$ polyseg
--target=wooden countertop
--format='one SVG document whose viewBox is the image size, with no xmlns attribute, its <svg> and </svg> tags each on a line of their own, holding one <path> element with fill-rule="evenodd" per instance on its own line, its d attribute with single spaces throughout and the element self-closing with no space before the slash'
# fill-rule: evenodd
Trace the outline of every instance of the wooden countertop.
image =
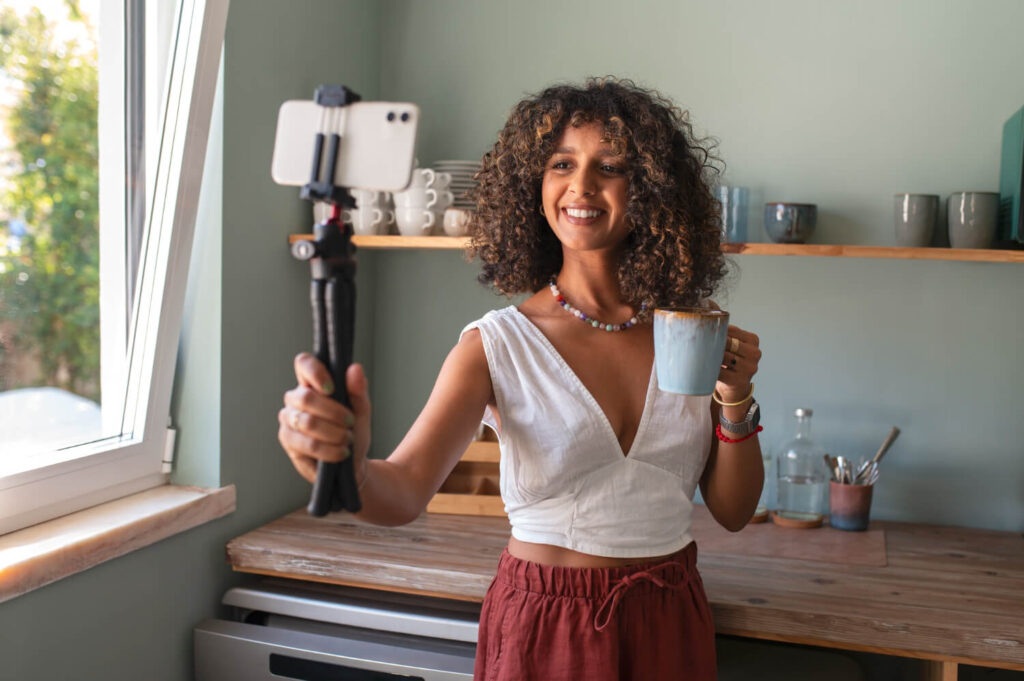
<svg viewBox="0 0 1024 681">
<path fill-rule="evenodd" d="M 719 633 L 920 658 L 941 663 L 955 675 L 955 663 L 1024 670 L 1024 536 L 1018 533 L 873 521 L 868 533 L 845 533 L 828 527 L 811 530 L 789 530 L 768 524 L 749 526 L 736 535 L 719 528 L 704 506 L 696 506 L 692 527 L 699 551 L 698 563 Z M 228 560 L 236 571 L 473 601 L 482 600 L 510 533 L 506 518 L 425 514 L 409 525 L 392 528 L 369 525 L 342 513 L 316 519 L 299 510 L 231 541 L 227 547 Z"/>
</svg>

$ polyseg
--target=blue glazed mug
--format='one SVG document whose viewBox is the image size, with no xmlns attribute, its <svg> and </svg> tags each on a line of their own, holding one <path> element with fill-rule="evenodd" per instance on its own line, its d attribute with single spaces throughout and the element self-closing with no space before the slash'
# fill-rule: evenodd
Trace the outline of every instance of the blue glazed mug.
<svg viewBox="0 0 1024 681">
<path fill-rule="evenodd" d="M 764 213 L 764 225 L 770 239 L 776 243 L 806 243 L 816 227 L 817 208 L 816 204 L 807 204 L 774 202 L 765 204 Z"/>
<path fill-rule="evenodd" d="M 714 391 L 723 359 L 729 321 L 729 312 L 704 308 L 655 309 L 653 327 L 656 371 L 659 388 L 664 391 L 687 395 L 709 395 Z"/>
</svg>

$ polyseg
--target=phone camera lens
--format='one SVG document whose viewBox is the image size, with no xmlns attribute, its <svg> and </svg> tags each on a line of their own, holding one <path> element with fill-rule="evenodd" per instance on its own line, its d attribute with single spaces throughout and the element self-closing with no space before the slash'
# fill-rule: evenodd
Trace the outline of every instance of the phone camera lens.
<svg viewBox="0 0 1024 681">
<path fill-rule="evenodd" d="M 410 118 L 410 114 L 408 112 L 404 112 L 401 116 L 401 121 L 404 122 L 408 122 Z"/>
<path fill-rule="evenodd" d="M 389 122 L 393 122 L 395 120 L 396 116 L 394 112 L 389 112 L 387 115 L 387 119 Z"/>
</svg>

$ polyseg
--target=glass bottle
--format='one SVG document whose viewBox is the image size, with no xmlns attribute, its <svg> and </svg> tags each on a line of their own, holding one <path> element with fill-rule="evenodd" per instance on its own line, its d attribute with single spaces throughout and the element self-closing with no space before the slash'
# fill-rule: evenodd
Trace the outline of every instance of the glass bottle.
<svg viewBox="0 0 1024 681">
<path fill-rule="evenodd" d="M 764 478 L 762 490 L 753 518 L 750 522 L 759 522 L 767 519 L 770 510 L 774 508 L 776 496 L 775 492 L 776 484 L 776 477 L 774 471 L 774 459 L 767 448 L 762 449 L 762 462 L 764 474 Z"/>
<path fill-rule="evenodd" d="M 828 480 L 827 468 L 824 462 L 824 450 L 818 447 L 811 438 L 811 420 L 813 410 L 799 407 L 794 413 L 796 424 L 796 436 L 780 446 L 777 458 L 777 510 L 790 515 L 810 519 L 822 518 L 825 510 Z"/>
</svg>

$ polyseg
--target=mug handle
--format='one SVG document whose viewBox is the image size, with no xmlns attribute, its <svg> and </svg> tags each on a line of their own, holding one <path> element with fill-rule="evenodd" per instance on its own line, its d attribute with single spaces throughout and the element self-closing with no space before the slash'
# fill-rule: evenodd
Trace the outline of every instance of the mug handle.
<svg viewBox="0 0 1024 681">
<path fill-rule="evenodd" d="M 383 220 L 383 211 L 377 208 L 373 208 L 373 217 L 371 222 L 372 226 L 378 226 Z"/>
<path fill-rule="evenodd" d="M 420 169 L 423 174 L 425 179 L 424 187 L 430 187 L 434 182 L 436 177 L 436 173 L 432 169 L 428 168 Z"/>
<path fill-rule="evenodd" d="M 425 192 L 426 195 L 432 195 L 433 198 L 428 201 L 425 207 L 428 210 L 438 203 L 439 195 L 437 191 L 433 189 L 426 189 Z"/>
<path fill-rule="evenodd" d="M 426 232 L 432 229 L 436 221 L 436 217 L 434 212 L 429 210 L 425 211 L 428 219 L 426 224 L 423 228 L 423 231 Z"/>
</svg>

